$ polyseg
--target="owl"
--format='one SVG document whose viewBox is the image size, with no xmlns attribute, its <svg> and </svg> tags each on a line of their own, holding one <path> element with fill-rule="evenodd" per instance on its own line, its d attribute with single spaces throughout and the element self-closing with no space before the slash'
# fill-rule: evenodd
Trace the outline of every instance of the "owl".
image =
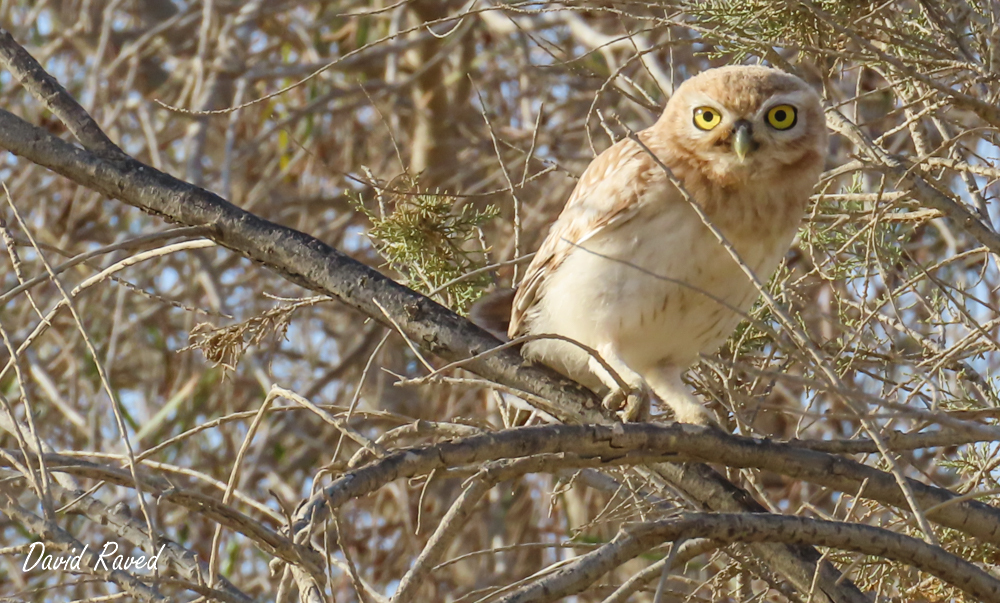
<svg viewBox="0 0 1000 603">
<path fill-rule="evenodd" d="M 672 412 L 678 422 L 712 424 L 711 416 L 682 382 L 682 374 L 703 354 L 719 349 L 760 293 L 667 174 L 664 165 L 762 282 L 767 282 L 788 249 L 802 219 L 807 200 L 821 172 L 827 152 L 827 133 L 821 99 L 809 85 L 791 74 L 760 66 L 730 66 L 707 70 L 685 81 L 668 102 L 659 120 L 637 135 L 642 145 L 627 137 L 603 152 L 588 166 L 527 270 L 514 295 L 508 336 L 555 334 L 583 345 L 559 339 L 533 339 L 524 345 L 523 353 L 619 403 L 625 394 L 648 395 L 649 390 Z"/>
</svg>

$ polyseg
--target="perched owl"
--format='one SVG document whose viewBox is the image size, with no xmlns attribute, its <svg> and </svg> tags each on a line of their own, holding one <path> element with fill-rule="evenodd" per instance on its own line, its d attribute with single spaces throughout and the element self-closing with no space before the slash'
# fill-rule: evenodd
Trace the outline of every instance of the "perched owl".
<svg viewBox="0 0 1000 603">
<path fill-rule="evenodd" d="M 681 374 L 703 354 L 713 352 L 723 343 L 758 296 L 757 289 L 707 227 L 655 159 L 633 139 L 624 139 L 606 150 L 589 165 L 531 263 L 514 296 L 508 335 L 512 338 L 532 334 L 558 334 L 595 350 L 626 384 L 630 393 L 651 391 L 672 410 L 678 422 L 711 424 L 709 414 L 681 381 Z M 778 70 L 757 66 L 732 66 L 708 70 L 682 83 L 656 123 L 637 135 L 684 187 L 761 281 L 767 281 L 788 249 L 801 220 L 809 196 L 820 175 L 827 151 L 827 134 L 821 101 L 815 91 L 801 79 Z M 566 341 L 540 339 L 525 343 L 524 353 L 600 393 L 622 394 L 616 380 L 586 351 Z"/>
</svg>

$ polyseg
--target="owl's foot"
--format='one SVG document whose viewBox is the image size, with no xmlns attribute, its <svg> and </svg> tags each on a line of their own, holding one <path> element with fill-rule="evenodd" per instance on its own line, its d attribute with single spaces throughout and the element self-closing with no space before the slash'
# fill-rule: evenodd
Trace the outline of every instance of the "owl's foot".
<svg viewBox="0 0 1000 603">
<path fill-rule="evenodd" d="M 627 397 L 627 390 L 619 389 L 612 389 L 602 400 L 602 407 L 608 410 L 615 412 L 623 408 L 626 403 Z"/>
<path fill-rule="evenodd" d="M 650 414 L 650 391 L 643 386 L 631 389 L 614 389 L 604 397 L 602 404 L 605 408 L 617 413 L 623 422 L 639 422 L 648 421 Z"/>
<path fill-rule="evenodd" d="M 648 383 L 659 399 L 663 406 L 670 409 L 673 413 L 676 422 L 721 428 L 719 424 L 712 414 L 688 388 L 683 382 L 681 378 L 684 369 L 676 365 L 664 364 L 645 375 Z"/>
<path fill-rule="evenodd" d="M 710 427 L 720 427 L 716 419 L 712 416 L 708 410 L 698 404 L 696 407 L 687 407 L 679 409 L 675 407 L 671 407 L 674 412 L 676 422 L 692 424 Z"/>
<path fill-rule="evenodd" d="M 623 423 L 646 422 L 650 420 L 650 409 L 651 403 L 649 390 L 644 388 L 636 394 L 627 396 L 624 408 L 618 413 Z"/>
<path fill-rule="evenodd" d="M 722 428 L 717 420 L 709 410 L 705 407 L 695 398 L 689 394 L 689 397 L 681 398 L 670 398 L 664 401 L 664 404 L 673 411 L 675 421 L 679 423 L 685 423 L 709 427 Z"/>
</svg>

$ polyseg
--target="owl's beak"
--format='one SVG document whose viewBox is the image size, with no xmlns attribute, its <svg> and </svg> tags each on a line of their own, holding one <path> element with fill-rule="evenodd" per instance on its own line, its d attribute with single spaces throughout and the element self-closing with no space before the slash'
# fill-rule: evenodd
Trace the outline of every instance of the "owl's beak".
<svg viewBox="0 0 1000 603">
<path fill-rule="evenodd" d="M 741 163 L 744 162 L 746 156 L 753 146 L 752 131 L 752 124 L 745 120 L 739 120 L 734 125 L 732 143 L 732 148 Z"/>
</svg>

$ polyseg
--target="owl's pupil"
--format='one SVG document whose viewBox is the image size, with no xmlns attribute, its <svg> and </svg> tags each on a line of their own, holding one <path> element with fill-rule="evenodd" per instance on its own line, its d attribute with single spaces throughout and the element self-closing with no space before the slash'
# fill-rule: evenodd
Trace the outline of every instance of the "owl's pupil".
<svg viewBox="0 0 1000 603">
<path fill-rule="evenodd" d="M 714 120 L 714 115 L 712 111 L 705 111 L 703 115 L 704 120 L 710 122 Z"/>
<path fill-rule="evenodd" d="M 776 112 L 775 113 L 775 119 L 778 121 L 784 121 L 786 118 L 786 113 L 784 110 L 780 110 Z"/>
</svg>

